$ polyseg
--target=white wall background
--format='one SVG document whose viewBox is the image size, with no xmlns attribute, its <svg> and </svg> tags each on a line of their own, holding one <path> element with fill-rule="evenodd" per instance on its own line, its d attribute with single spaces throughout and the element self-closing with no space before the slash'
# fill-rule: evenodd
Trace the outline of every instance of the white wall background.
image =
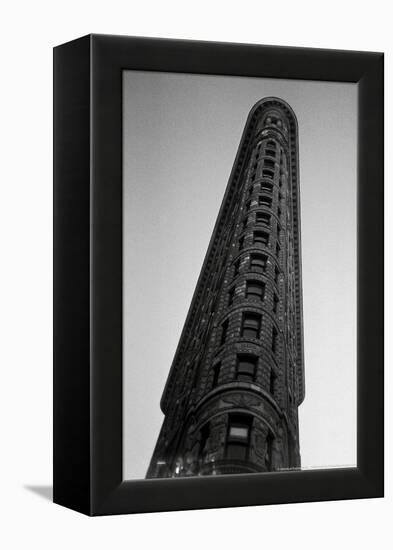
<svg viewBox="0 0 393 550">
<path fill-rule="evenodd" d="M 388 84 L 386 97 L 391 91 L 393 38 L 388 2 L 380 0 L 365 4 L 333 0 L 328 3 L 283 0 L 279 3 L 246 0 L 242 2 L 211 0 L 190 3 L 178 0 L 134 2 L 113 0 L 109 3 L 96 0 L 58 2 L 37 0 L 8 3 L 2 7 L 0 49 L 2 76 L 0 109 L 1 161 L 0 243 L 2 254 L 1 285 L 1 354 L 2 380 L 0 386 L 1 479 L 0 544 L 2 548 L 65 549 L 122 547 L 174 549 L 187 547 L 191 550 L 217 546 L 230 549 L 257 547 L 330 550 L 349 547 L 358 549 L 387 548 L 391 545 L 392 475 L 387 471 L 386 499 L 174 513 L 90 519 L 54 505 L 37 493 L 48 494 L 51 481 L 51 388 L 52 326 L 51 322 L 52 202 L 51 180 L 52 104 L 52 46 L 90 32 L 318 47 L 385 51 Z M 386 464 L 392 463 L 391 417 L 392 413 L 392 378 L 388 368 L 386 379 L 387 447 Z M 392 242 L 387 238 L 387 281 L 392 277 Z M 392 111 L 388 108 L 388 152 L 392 144 Z M 391 364 L 392 346 L 387 338 L 387 365 Z M 388 309 L 387 335 L 392 331 L 391 307 Z M 392 207 L 392 193 L 387 186 L 387 205 Z M 392 231 L 392 218 L 387 216 L 388 237 Z M 391 181 L 391 163 L 385 181 Z M 392 299 L 390 287 L 387 293 L 388 306 Z"/>
</svg>

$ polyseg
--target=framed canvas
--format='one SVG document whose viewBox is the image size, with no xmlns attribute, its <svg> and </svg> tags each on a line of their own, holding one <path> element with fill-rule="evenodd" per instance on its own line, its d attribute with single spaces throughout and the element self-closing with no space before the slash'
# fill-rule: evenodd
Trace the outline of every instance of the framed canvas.
<svg viewBox="0 0 393 550">
<path fill-rule="evenodd" d="M 54 502 L 89 515 L 97 515 L 375 497 L 383 495 L 383 53 L 294 48 L 98 35 L 90 35 L 54 48 Z"/>
</svg>

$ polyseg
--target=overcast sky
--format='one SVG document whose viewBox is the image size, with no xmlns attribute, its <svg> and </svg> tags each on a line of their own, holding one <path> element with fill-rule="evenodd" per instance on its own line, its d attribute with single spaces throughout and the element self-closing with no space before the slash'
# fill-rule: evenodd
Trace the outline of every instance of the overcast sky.
<svg viewBox="0 0 393 550">
<path fill-rule="evenodd" d="M 124 373 L 124 479 L 144 478 L 163 419 L 159 403 L 208 245 L 249 111 L 258 100 L 273 95 L 286 100 L 295 111 L 299 124 L 301 218 L 302 244 L 306 397 L 299 409 L 301 468 L 336 467 L 356 464 L 356 200 L 357 84 L 129 71 L 123 71 L 124 101 L 123 179 L 124 337 L 123 363 Z"/>
</svg>

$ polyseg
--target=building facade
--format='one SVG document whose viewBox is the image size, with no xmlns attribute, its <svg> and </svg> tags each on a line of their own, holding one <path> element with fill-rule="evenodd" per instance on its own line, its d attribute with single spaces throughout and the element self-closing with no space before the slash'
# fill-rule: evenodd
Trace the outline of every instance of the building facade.
<svg viewBox="0 0 393 550">
<path fill-rule="evenodd" d="M 161 408 L 165 416 L 146 478 L 263 472 L 300 467 L 298 408 L 304 398 L 304 378 L 298 146 L 297 120 L 290 106 L 278 98 L 270 97 L 257 102 L 248 117 L 225 194 L 161 401 Z"/>
</svg>

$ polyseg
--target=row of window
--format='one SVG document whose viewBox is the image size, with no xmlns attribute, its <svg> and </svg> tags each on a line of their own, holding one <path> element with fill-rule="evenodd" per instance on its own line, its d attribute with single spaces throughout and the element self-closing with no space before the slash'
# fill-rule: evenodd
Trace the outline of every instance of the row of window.
<svg viewBox="0 0 393 550">
<path fill-rule="evenodd" d="M 265 297 L 265 291 L 266 285 L 264 282 L 255 280 L 247 280 L 246 283 L 246 290 L 245 295 L 246 299 L 254 299 L 259 301 L 263 301 Z M 233 286 L 228 293 L 228 306 L 232 306 L 236 291 L 236 286 Z M 279 302 L 279 299 L 276 293 L 274 291 L 273 298 L 273 312 L 276 314 Z"/>
<path fill-rule="evenodd" d="M 260 245 L 267 246 L 269 241 L 269 232 L 257 230 L 252 233 L 252 245 Z M 245 243 L 245 234 L 239 238 L 238 245 L 238 250 L 240 251 L 244 249 Z M 276 248 L 275 252 L 278 259 L 280 252 L 281 248 L 279 243 L 277 240 L 276 244 Z"/>
<path fill-rule="evenodd" d="M 271 180 L 274 180 L 274 170 L 266 168 L 263 168 L 262 170 L 261 177 L 264 178 Z M 254 169 L 251 177 L 251 181 L 254 181 L 256 177 L 256 171 L 255 166 L 254 164 Z"/>
<path fill-rule="evenodd" d="M 261 333 L 262 315 L 258 313 L 248 312 L 242 314 L 241 330 L 240 333 L 241 338 L 260 339 Z M 221 326 L 221 335 L 220 344 L 221 346 L 226 343 L 229 324 L 229 319 L 226 319 Z M 271 348 L 274 354 L 277 352 L 278 330 L 273 326 L 272 333 L 272 337 Z"/>
<path fill-rule="evenodd" d="M 245 414 L 230 414 L 228 420 L 228 427 L 225 445 L 225 458 L 236 460 L 247 460 L 249 456 L 250 443 L 253 426 L 253 416 Z M 208 423 L 201 428 L 201 437 L 199 458 L 204 462 L 209 447 L 208 442 L 210 435 L 210 424 Z M 269 430 L 266 440 L 265 466 L 267 470 L 272 470 L 272 456 L 274 436 Z"/>
<path fill-rule="evenodd" d="M 272 207 L 272 197 L 271 197 L 264 195 L 259 195 L 257 199 L 257 201 L 249 199 L 246 203 L 246 211 L 250 210 L 252 206 L 255 207 L 255 206 L 268 208 L 271 209 Z M 279 196 L 279 200 L 277 208 L 277 216 L 280 220 L 282 212 L 280 204 L 282 197 L 281 193 Z"/>
<path fill-rule="evenodd" d="M 249 261 L 249 270 L 261 273 L 265 273 L 267 265 L 267 256 L 263 254 L 257 253 L 251 253 Z M 240 257 L 234 264 L 234 279 L 238 276 L 240 268 Z M 274 280 L 277 285 L 280 272 L 276 265 L 275 267 L 274 276 Z"/>
<path fill-rule="evenodd" d="M 263 212 L 257 211 L 256 214 L 255 219 L 255 223 L 259 225 L 265 225 L 270 226 L 271 224 L 271 215 L 265 212 Z M 250 216 L 246 216 L 243 221 L 243 229 L 245 229 L 250 221 Z"/>
<path fill-rule="evenodd" d="M 257 372 L 258 360 L 258 356 L 251 354 L 238 354 L 237 357 L 235 377 L 237 381 L 241 381 L 251 383 L 255 382 Z M 213 370 L 212 389 L 218 386 L 222 365 L 221 361 L 213 365 Z M 270 373 L 269 391 L 273 396 L 275 395 L 276 375 L 272 369 Z"/>
<path fill-rule="evenodd" d="M 273 184 L 265 181 L 263 181 L 260 185 L 260 191 L 266 193 L 272 194 L 273 192 Z M 251 185 L 248 192 L 250 196 L 252 195 L 254 191 L 254 186 L 255 188 L 257 184 L 252 184 L 254 185 Z"/>
</svg>

